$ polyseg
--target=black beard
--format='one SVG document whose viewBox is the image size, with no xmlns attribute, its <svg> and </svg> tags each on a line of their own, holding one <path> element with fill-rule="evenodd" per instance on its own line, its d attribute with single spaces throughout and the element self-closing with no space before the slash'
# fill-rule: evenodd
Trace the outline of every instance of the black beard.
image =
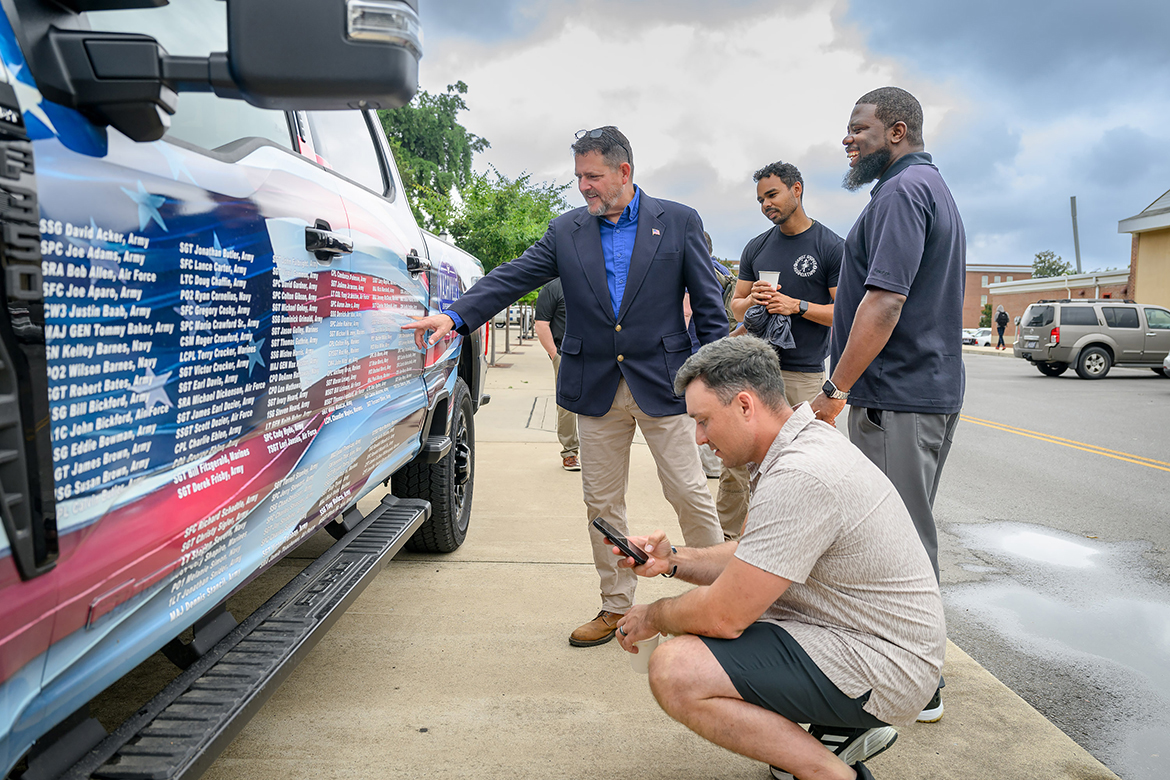
<svg viewBox="0 0 1170 780">
<path fill-rule="evenodd" d="M 855 191 L 864 185 L 880 177 L 890 163 L 892 152 L 887 146 L 870 154 L 860 158 L 855 166 L 848 170 L 843 179 L 842 186 L 849 191 Z"/>
</svg>

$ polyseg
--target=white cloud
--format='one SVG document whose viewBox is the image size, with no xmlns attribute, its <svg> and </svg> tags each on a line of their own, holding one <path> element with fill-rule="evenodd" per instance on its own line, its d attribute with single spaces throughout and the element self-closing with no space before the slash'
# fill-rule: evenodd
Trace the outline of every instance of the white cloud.
<svg viewBox="0 0 1170 780">
<path fill-rule="evenodd" d="M 1166 108 L 1161 101 L 1122 100 L 1114 89 L 1094 107 L 1049 96 L 1033 112 L 1037 79 L 1018 74 L 1033 90 L 1015 89 L 1013 69 L 970 59 L 983 50 L 973 44 L 948 48 L 935 26 L 883 26 L 842 0 L 816 0 L 806 3 L 747 0 L 718 4 L 686 0 L 532 0 L 507 6 L 499 19 L 481 14 L 446 37 L 430 37 L 422 72 L 423 86 L 434 92 L 459 79 L 470 85 L 464 124 L 493 144 L 475 163 L 481 170 L 492 164 L 510 177 L 529 170 L 537 180 L 571 181 L 570 147 L 575 130 L 616 123 L 631 140 L 637 165 L 636 180 L 655 196 L 678 200 L 698 208 L 721 256 L 738 257 L 744 243 L 770 225 L 756 210 L 751 171 L 780 158 L 796 164 L 805 176 L 807 212 L 844 236 L 867 200 L 866 192 L 846 193 L 839 185 L 847 166 L 840 142 L 854 100 L 869 89 L 894 83 L 912 91 L 924 105 L 926 144 L 953 190 L 967 227 L 970 262 L 1030 262 L 1034 252 L 1050 248 L 1072 260 L 1068 196 L 1077 194 L 1085 269 L 1127 263 L 1130 237 L 1116 235 L 1116 221 L 1139 211 L 1170 186 L 1170 163 L 1155 157 L 1143 169 L 1141 161 L 1155 142 L 1140 131 L 1164 125 Z M 1009 35 L 990 28 L 975 36 L 996 52 L 1011 51 Z M 1084 84 L 1068 83 L 1069 96 L 1094 92 Z"/>
</svg>

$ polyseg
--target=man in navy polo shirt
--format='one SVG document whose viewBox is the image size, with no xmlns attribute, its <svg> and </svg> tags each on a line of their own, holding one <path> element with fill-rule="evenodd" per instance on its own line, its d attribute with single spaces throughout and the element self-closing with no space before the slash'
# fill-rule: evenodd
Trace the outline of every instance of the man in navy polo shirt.
<svg viewBox="0 0 1170 780">
<path fill-rule="evenodd" d="M 877 178 L 871 197 L 846 239 L 836 302 L 831 348 L 832 375 L 811 405 L 819 418 L 832 423 L 847 403 L 852 407 L 848 418 L 849 438 L 891 479 L 908 509 L 938 577 L 937 534 L 932 508 L 942 470 L 950 448 L 963 399 L 965 378 L 961 354 L 962 309 L 965 268 L 965 232 L 957 207 L 931 156 L 923 150 L 921 105 L 909 92 L 887 86 L 863 95 L 854 107 L 843 143 L 851 164 L 843 185 L 852 191 Z M 942 717 L 941 697 L 937 693 L 918 719 L 930 722 Z"/>
</svg>

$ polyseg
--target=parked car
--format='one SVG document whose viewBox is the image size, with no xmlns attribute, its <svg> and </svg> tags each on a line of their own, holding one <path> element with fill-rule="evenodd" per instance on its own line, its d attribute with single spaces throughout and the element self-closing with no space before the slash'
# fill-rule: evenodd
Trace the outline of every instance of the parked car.
<svg viewBox="0 0 1170 780">
<path fill-rule="evenodd" d="M 181 776 L 223 745 L 400 547 L 436 552 L 458 548 L 468 530 L 474 480 L 474 412 L 484 400 L 483 332 L 450 336 L 424 352 L 400 329 L 410 316 L 438 311 L 484 273 L 475 258 L 420 231 L 413 218 L 386 138 L 374 111 L 349 106 L 401 106 L 417 88 L 417 0 L 392 3 L 394 14 L 351 0 L 187 0 L 161 8 L 138 0 L 16 0 L 0 13 L 0 264 L 0 725 L 0 777 L 22 762 L 25 776 Z M 187 670 L 150 705 L 110 737 L 87 713 L 88 702 L 160 649 Z M 240 626 L 223 610 L 227 598 L 323 526 L 342 540 Z M 370 516 L 357 511 L 356 502 L 386 482 L 393 492 Z"/>
<path fill-rule="evenodd" d="M 992 328 L 979 328 L 977 329 L 971 329 L 969 335 L 965 332 L 963 339 L 963 343 L 967 345 L 984 346 L 993 346 Z"/>
<path fill-rule="evenodd" d="M 1162 375 L 1167 375 L 1164 362 L 1170 351 L 1170 310 L 1159 306 L 1138 304 L 1131 300 L 1102 299 L 1074 300 L 1043 300 L 1028 307 L 1024 312 L 1013 348 L 1013 354 L 1032 363 L 1046 376 L 1059 376 L 1072 366 L 1083 380 L 1104 378 L 1113 366 L 1136 368 L 1147 367 Z"/>
</svg>

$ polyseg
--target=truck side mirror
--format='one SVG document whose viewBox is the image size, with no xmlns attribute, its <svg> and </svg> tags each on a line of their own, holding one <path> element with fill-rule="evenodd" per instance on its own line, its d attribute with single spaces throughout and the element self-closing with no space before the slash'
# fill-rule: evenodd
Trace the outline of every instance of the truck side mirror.
<svg viewBox="0 0 1170 780">
<path fill-rule="evenodd" d="M 416 0 L 228 0 L 229 69 L 243 99 L 261 108 L 288 110 L 321 110 L 355 108 L 394 108 L 408 103 L 418 89 L 418 61 L 423 54 Z"/>
</svg>

